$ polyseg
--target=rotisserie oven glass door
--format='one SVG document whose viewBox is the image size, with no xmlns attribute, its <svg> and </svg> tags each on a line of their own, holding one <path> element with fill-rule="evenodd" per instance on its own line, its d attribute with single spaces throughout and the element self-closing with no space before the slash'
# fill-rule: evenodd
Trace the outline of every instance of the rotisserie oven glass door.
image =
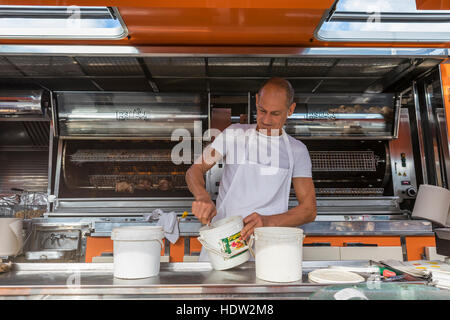
<svg viewBox="0 0 450 320">
<path fill-rule="evenodd" d="M 92 198 L 133 197 L 191 197 L 185 181 L 185 174 L 190 165 L 189 163 L 175 164 L 172 158 L 172 148 L 178 142 L 164 141 L 81 141 L 75 141 L 69 140 L 65 142 L 63 154 L 62 173 L 60 183 L 60 198 Z"/>
</svg>

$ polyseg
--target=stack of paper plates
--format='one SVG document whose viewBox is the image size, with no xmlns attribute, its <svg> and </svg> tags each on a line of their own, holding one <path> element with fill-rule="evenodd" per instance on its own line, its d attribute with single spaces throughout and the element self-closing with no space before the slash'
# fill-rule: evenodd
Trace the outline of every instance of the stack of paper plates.
<svg viewBox="0 0 450 320">
<path fill-rule="evenodd" d="M 318 269 L 309 273 L 308 275 L 309 281 L 322 284 L 329 284 L 350 283 L 358 283 L 366 281 L 363 277 L 353 272 L 336 269 Z"/>
<path fill-rule="evenodd" d="M 450 272 L 439 270 L 433 270 L 432 272 L 431 270 L 432 277 L 432 281 L 435 285 L 436 287 L 446 289 L 450 289 Z"/>
</svg>

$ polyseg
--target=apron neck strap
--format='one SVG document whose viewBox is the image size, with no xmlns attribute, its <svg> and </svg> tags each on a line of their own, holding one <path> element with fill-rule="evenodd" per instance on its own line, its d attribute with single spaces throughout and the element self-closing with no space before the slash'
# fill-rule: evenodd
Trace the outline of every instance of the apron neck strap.
<svg viewBox="0 0 450 320">
<path fill-rule="evenodd" d="M 293 169 L 294 163 L 294 159 L 292 149 L 288 138 L 288 134 L 285 131 L 283 127 L 281 137 L 285 143 L 288 154 L 289 162 L 289 169 L 291 173 L 290 175 L 292 176 Z M 257 126 L 255 126 L 248 136 L 249 138 L 248 144 L 246 144 L 246 149 L 244 153 L 245 161 L 249 160 L 248 159 L 248 155 L 250 143 L 250 141 L 252 137 L 256 137 L 258 133 L 256 127 Z"/>
</svg>

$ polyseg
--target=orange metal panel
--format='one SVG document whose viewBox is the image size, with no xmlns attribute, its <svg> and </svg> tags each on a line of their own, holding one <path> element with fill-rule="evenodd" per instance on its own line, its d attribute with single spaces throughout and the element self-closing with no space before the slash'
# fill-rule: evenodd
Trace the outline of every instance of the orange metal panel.
<svg viewBox="0 0 450 320">
<path fill-rule="evenodd" d="M 421 260 L 423 256 L 421 256 L 424 252 L 424 248 L 428 246 L 432 246 L 430 247 L 436 246 L 435 240 L 435 236 L 413 236 L 409 237 L 406 237 L 405 240 L 406 240 L 407 258 L 408 261 L 415 260 Z"/>
<path fill-rule="evenodd" d="M 106 45 L 161 46 L 268 46 L 324 47 L 329 46 L 356 47 L 450 47 L 450 43 L 374 43 L 340 42 L 336 43 L 319 41 L 314 38 L 314 32 L 323 16 L 333 3 L 333 0 L 303 1 L 282 0 L 278 1 L 264 0 L 249 0 L 245 1 L 233 0 L 194 0 L 176 1 L 162 0 L 150 1 L 134 0 L 128 1 L 122 0 L 100 1 L 85 0 L 75 1 L 52 1 L 48 0 L 34 1 L 30 0 L 26 1 L 0 0 L 0 4 L 43 5 L 116 6 L 129 30 L 129 38 L 118 40 L 17 40 L 2 39 L 0 43 L 19 44 L 102 44 Z"/>
<path fill-rule="evenodd" d="M 119 10 L 129 30 L 129 34 L 134 44 L 154 44 L 165 45 L 169 44 L 186 45 L 289 45 L 302 42 L 307 43 L 313 38 L 313 33 L 325 10 L 310 9 L 260 8 L 148 8 L 120 7 Z"/>
<path fill-rule="evenodd" d="M 355 243 L 376 244 L 379 246 L 401 246 L 400 237 L 398 236 L 329 236 L 307 236 L 302 243 L 329 243 L 333 246 L 343 246 L 347 243 Z"/>
<path fill-rule="evenodd" d="M 281 0 L 276 2 L 267 0 L 227 1 L 220 0 L 150 1 L 21 1 L 4 1 L 0 4 L 43 5 L 75 5 L 84 6 L 105 5 L 117 7 L 129 31 L 129 39 L 100 41 L 92 40 L 88 41 L 22 40 L 1 40 L 5 43 L 73 43 L 81 44 L 85 43 L 149 45 L 249 45 L 290 45 L 296 43 L 308 43 L 313 36 L 314 30 L 327 9 L 333 4 L 333 0 L 304 1 Z"/>
<path fill-rule="evenodd" d="M 450 60 L 445 61 L 447 62 L 441 64 L 440 66 L 441 70 L 442 86 L 444 103 L 444 107 L 446 115 L 447 129 L 447 134 L 450 135 Z M 450 136 L 448 136 L 449 142 L 450 140 Z"/>
<path fill-rule="evenodd" d="M 113 241 L 108 237 L 87 237 L 86 247 L 85 258 L 85 262 L 92 262 L 92 258 L 96 256 L 100 256 L 103 252 L 113 252 Z"/>
<path fill-rule="evenodd" d="M 190 237 L 190 253 L 191 255 L 194 251 L 195 252 L 197 253 L 201 251 L 202 246 L 200 242 L 198 241 L 196 237 Z"/>
<path fill-rule="evenodd" d="M 184 252 L 184 238 L 182 237 L 180 237 L 175 244 L 171 244 L 170 247 L 170 255 L 169 262 L 183 262 Z"/>
<path fill-rule="evenodd" d="M 276 1 L 270 0 L 188 0 L 154 0 L 150 1 L 146 0 L 1 0 L 0 5 L 27 5 L 68 6 L 72 5 L 83 6 L 107 6 L 118 7 L 122 6 L 145 7 L 159 7 L 192 8 L 276 8 L 293 8 L 316 9 L 329 9 L 335 0 L 304 0 L 300 1 L 290 0 L 280 0 Z"/>
<path fill-rule="evenodd" d="M 320 243 L 329 242 L 333 246 L 343 246 L 347 243 L 353 243 L 357 242 L 369 244 L 376 244 L 379 246 L 401 246 L 400 237 L 396 236 L 334 236 L 330 237 L 326 236 L 309 236 L 304 239 L 304 243 Z M 416 236 L 414 237 L 406 237 L 407 255 L 407 260 L 420 260 L 425 246 L 435 246 L 435 238 L 431 236 Z M 87 241 L 85 262 L 92 262 L 92 257 L 99 256 L 104 252 L 113 252 L 113 241 L 107 237 L 87 237 Z M 170 262 L 182 262 L 184 254 L 184 238 L 180 238 L 176 243 L 170 245 Z M 190 237 L 190 253 L 201 251 L 201 245 L 195 237 Z M 160 255 L 164 255 L 164 250 L 162 250 Z"/>
<path fill-rule="evenodd" d="M 416 6 L 418 10 L 450 10 L 450 1 L 448 0 L 416 0 Z"/>
</svg>

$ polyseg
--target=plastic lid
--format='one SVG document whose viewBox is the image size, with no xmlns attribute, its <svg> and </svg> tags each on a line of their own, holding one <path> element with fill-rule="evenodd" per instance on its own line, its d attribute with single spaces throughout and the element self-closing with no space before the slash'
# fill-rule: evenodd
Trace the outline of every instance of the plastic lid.
<svg viewBox="0 0 450 320">
<path fill-rule="evenodd" d="M 221 219 L 214 222 L 209 225 L 204 226 L 199 229 L 199 233 L 204 235 L 209 233 L 212 232 L 214 233 L 221 232 L 235 226 L 236 225 L 243 224 L 243 220 L 242 216 L 232 216 L 225 218 Z"/>
<path fill-rule="evenodd" d="M 114 228 L 111 233 L 111 239 L 114 240 L 130 241 L 149 240 L 160 240 L 164 238 L 164 234 L 162 226 L 129 226 L 123 227 Z"/>
<path fill-rule="evenodd" d="M 289 239 L 296 238 L 296 239 L 303 236 L 303 230 L 299 228 L 287 227 L 259 227 L 254 229 L 255 239 L 261 238 L 282 239 Z"/>
<path fill-rule="evenodd" d="M 366 281 L 363 277 L 353 272 L 341 270 L 333 269 L 318 269 L 313 271 L 308 274 L 308 279 L 313 282 L 324 284 L 352 283 L 358 283 Z"/>
<path fill-rule="evenodd" d="M 419 186 L 419 190 L 422 186 L 425 188 L 433 188 L 438 190 L 442 190 L 444 192 L 448 192 L 449 190 L 445 188 L 433 185 L 426 184 L 422 184 Z"/>
</svg>

